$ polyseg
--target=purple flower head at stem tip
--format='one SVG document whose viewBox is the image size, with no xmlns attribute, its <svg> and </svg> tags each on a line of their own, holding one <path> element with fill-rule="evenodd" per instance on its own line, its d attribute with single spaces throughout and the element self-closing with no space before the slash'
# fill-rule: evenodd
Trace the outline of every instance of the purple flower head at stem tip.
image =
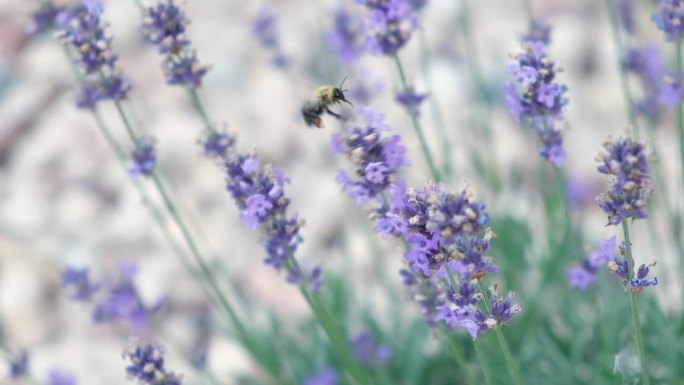
<svg viewBox="0 0 684 385">
<path fill-rule="evenodd" d="M 371 333 L 367 331 L 362 331 L 353 337 L 350 342 L 355 359 L 362 364 L 374 367 L 379 367 L 385 365 L 392 358 L 392 351 L 389 346 L 379 344 Z"/>
<path fill-rule="evenodd" d="M 301 385 L 338 385 L 340 380 L 338 372 L 334 369 L 330 368 L 324 368 L 316 373 L 307 377 L 302 380 Z"/>
<path fill-rule="evenodd" d="M 644 287 L 658 285 L 658 277 L 648 278 L 650 269 L 656 265 L 656 261 L 652 261 L 648 264 L 641 264 L 634 275 L 630 273 L 630 263 L 626 255 L 626 243 L 623 241 L 619 248 L 620 252 L 620 256 L 617 256 L 613 248 L 612 258 L 608 261 L 607 266 L 608 270 L 613 273 L 621 279 L 624 286 L 629 288 L 636 295 L 640 294 Z M 606 249 L 610 245 L 614 246 L 614 236 L 605 245 Z M 604 245 L 602 242 L 602 249 Z"/>
<path fill-rule="evenodd" d="M 661 31 L 663 31 L 668 42 L 673 42 L 682 37 L 684 30 L 684 0 L 660 0 L 657 13 L 652 16 L 652 20 Z"/>
<path fill-rule="evenodd" d="M 164 3 L 160 2 L 156 6 L 147 8 L 141 29 L 145 40 L 157 46 L 160 53 L 165 54 L 177 54 L 192 42 L 187 38 L 185 27 L 189 22 L 183 10 L 171 1 Z"/>
<path fill-rule="evenodd" d="M 35 35 L 47 32 L 54 28 L 58 14 L 65 9 L 50 2 L 46 2 L 38 6 L 40 7 L 31 13 L 31 19 L 27 27 L 27 33 L 30 35 Z"/>
<path fill-rule="evenodd" d="M 376 54 L 393 55 L 408 42 L 412 34 L 419 26 L 419 22 L 418 17 L 408 0 L 357 0 L 357 2 L 364 5 L 369 11 L 366 23 L 366 28 L 368 35 L 366 42 L 366 46 L 369 52 Z"/>
<path fill-rule="evenodd" d="M 89 277 L 87 268 L 80 268 L 66 267 L 62 273 L 62 284 L 66 287 L 70 286 L 74 287 L 74 291 L 71 297 L 72 300 L 81 301 L 90 301 L 98 288 L 98 285 L 91 282 Z"/>
<path fill-rule="evenodd" d="M 363 53 L 364 47 L 365 30 L 364 21 L 361 15 L 351 11 L 345 6 L 341 4 L 335 8 L 333 15 L 333 26 L 328 36 L 329 41 L 334 48 L 338 58 L 341 63 L 349 63 L 357 59 Z"/>
<path fill-rule="evenodd" d="M 225 131 L 216 131 L 212 130 L 205 133 L 204 137 L 200 141 L 204 155 L 213 158 L 223 159 L 234 146 L 236 142 L 235 137 Z"/>
<path fill-rule="evenodd" d="M 580 266 L 571 266 L 566 269 L 566 275 L 568 279 L 569 286 L 584 291 L 588 289 L 595 281 L 596 275 L 600 266 L 604 266 L 616 258 L 616 236 L 613 236 L 603 241 L 602 240 L 598 249 L 589 253 Z"/>
<path fill-rule="evenodd" d="M 165 351 L 162 345 L 152 344 L 135 343 L 125 349 L 122 357 L 130 363 L 126 368 L 126 374 L 129 379 L 138 381 L 139 384 L 154 385 L 181 385 L 181 378 L 172 372 L 168 372 L 165 366 L 164 355 Z"/>
<path fill-rule="evenodd" d="M 200 64 L 196 56 L 195 52 L 185 50 L 175 55 L 168 55 L 165 60 L 163 65 L 166 80 L 169 85 L 181 85 L 192 89 L 196 89 L 200 87 L 203 79 L 211 67 L 209 66 Z"/>
<path fill-rule="evenodd" d="M 546 45 L 550 44 L 551 30 L 551 26 L 538 20 L 532 20 L 529 24 L 528 30 L 525 34 L 521 36 L 520 41 L 524 43 L 524 42 L 528 42 L 541 41 Z"/>
<path fill-rule="evenodd" d="M 553 61 L 548 58 L 546 44 L 542 40 L 528 41 L 523 42 L 524 51 L 514 56 L 515 62 L 509 66 L 508 71 L 516 80 L 507 84 L 505 88 L 506 100 L 507 105 L 513 116 L 515 121 L 519 123 L 523 122 L 534 130 L 544 147 L 538 154 L 557 167 L 562 166 L 566 159 L 566 153 L 563 147 L 562 129 L 558 127 L 563 117 L 563 108 L 569 102 L 565 95 L 568 86 L 554 82 L 558 71 Z"/>
<path fill-rule="evenodd" d="M 355 174 L 359 177 L 354 179 L 342 170 L 338 173 L 337 180 L 342 186 L 355 200 L 357 204 L 362 204 L 372 199 L 377 198 L 393 184 L 398 181 L 400 168 L 409 165 L 406 156 L 406 148 L 401 144 L 399 135 L 388 136 L 384 134 L 390 129 L 384 121 L 385 115 L 365 106 L 362 111 L 367 123 L 365 125 L 359 124 L 351 126 L 343 133 L 337 133 L 333 135 L 331 145 L 333 152 L 346 154 L 347 159 L 355 166 Z"/>
<path fill-rule="evenodd" d="M 76 377 L 70 373 L 62 370 L 53 369 L 49 372 L 48 377 L 47 385 L 77 385 Z"/>
<path fill-rule="evenodd" d="M 140 139 L 135 147 L 131 152 L 130 156 L 129 171 L 131 175 L 135 177 L 142 176 L 150 176 L 154 171 L 156 164 L 155 144 L 156 142 L 154 138 L 149 136 L 147 136 Z"/>
<path fill-rule="evenodd" d="M 416 92 L 413 86 L 409 86 L 406 90 L 402 92 L 398 92 L 395 97 L 396 101 L 409 111 L 410 114 L 415 115 L 419 115 L 419 110 L 420 106 L 423 102 L 430 95 L 427 93 L 420 93 Z"/>
<path fill-rule="evenodd" d="M 648 162 L 651 155 L 650 147 L 646 141 L 636 141 L 625 135 L 614 138 L 609 136 L 603 144 L 604 150 L 596 157 L 600 164 L 597 168 L 599 172 L 608 176 L 609 190 L 597 197 L 598 204 L 608 216 L 608 225 L 617 225 L 627 218 L 642 219 L 647 217 L 646 203 L 652 194 L 652 184 Z"/>
</svg>

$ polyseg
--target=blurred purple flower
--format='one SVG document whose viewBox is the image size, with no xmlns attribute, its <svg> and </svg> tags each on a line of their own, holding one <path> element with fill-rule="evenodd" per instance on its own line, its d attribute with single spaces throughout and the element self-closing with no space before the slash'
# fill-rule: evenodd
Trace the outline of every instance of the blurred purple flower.
<svg viewBox="0 0 684 385">
<path fill-rule="evenodd" d="M 566 268 L 566 274 L 568 281 L 570 287 L 578 289 L 584 291 L 588 289 L 595 281 L 595 271 L 590 270 L 586 268 L 583 264 L 582 266 L 574 266 Z"/>
<path fill-rule="evenodd" d="M 131 363 L 125 369 L 128 378 L 136 381 L 141 384 L 154 385 L 181 385 L 181 378 L 175 374 L 166 370 L 164 359 L 164 349 L 161 345 L 136 343 L 124 350 L 123 358 Z"/>
<path fill-rule="evenodd" d="M 658 7 L 658 12 L 652 16 L 652 20 L 661 31 L 663 31 L 668 42 L 673 42 L 682 37 L 684 30 L 684 23 L 681 22 L 684 20 L 684 0 L 660 0 Z"/>
<path fill-rule="evenodd" d="M 364 21 L 362 16 L 356 13 L 350 11 L 347 7 L 342 4 L 338 4 L 333 13 L 333 27 L 328 36 L 329 40 L 335 51 L 340 62 L 346 64 L 356 60 L 364 51 L 364 42 L 365 34 Z"/>
<path fill-rule="evenodd" d="M 48 375 L 47 385 L 76 385 L 77 383 L 76 377 L 70 373 L 64 371 L 55 369 L 50 371 Z"/>
<path fill-rule="evenodd" d="M 661 51 L 659 47 L 655 45 L 645 45 L 629 49 L 623 58 L 622 65 L 625 70 L 638 78 L 644 91 L 642 98 L 634 101 L 634 106 L 637 113 L 644 116 L 653 122 L 657 122 L 662 119 L 662 104 L 672 107 L 681 100 L 681 92 L 677 91 L 672 93 L 673 88 L 664 80 L 665 67 Z"/>
<path fill-rule="evenodd" d="M 303 379 L 300 385 L 338 385 L 340 380 L 338 372 L 334 369 L 330 368 L 324 368 L 318 372 Z"/>
<path fill-rule="evenodd" d="M 129 173 L 134 177 L 151 175 L 154 171 L 156 165 L 155 144 L 154 138 L 147 136 L 140 139 L 130 154 Z"/>
<path fill-rule="evenodd" d="M 635 31 L 636 26 L 634 16 L 634 0 L 616 0 L 615 5 L 616 14 L 620 25 L 628 34 L 633 35 Z"/>
<path fill-rule="evenodd" d="M 424 100 L 428 98 L 429 93 L 420 93 L 416 92 L 412 86 L 408 86 L 406 90 L 402 92 L 398 92 L 395 97 L 395 100 L 409 111 L 410 114 L 415 115 L 419 115 L 419 109 Z"/>
<path fill-rule="evenodd" d="M 522 43 L 529 42 L 540 41 L 547 45 L 550 44 L 551 30 L 551 26 L 538 20 L 533 20 L 529 22 L 528 30 L 520 39 Z"/>
<path fill-rule="evenodd" d="M 276 19 L 273 13 L 266 7 L 262 7 L 259 13 L 252 23 L 252 34 L 262 46 L 273 53 L 272 64 L 278 68 L 286 68 L 289 64 L 290 61 L 281 49 L 276 23 Z"/>
<path fill-rule="evenodd" d="M 362 331 L 353 337 L 350 342 L 355 359 L 362 364 L 374 367 L 379 367 L 387 364 L 392 357 L 392 351 L 389 346 L 379 344 L 371 333 L 367 331 Z"/>
<path fill-rule="evenodd" d="M 88 301 L 92 300 L 93 296 L 98 289 L 99 285 L 92 283 L 88 275 L 88 268 L 78 268 L 66 267 L 62 273 L 62 285 L 66 287 L 70 286 L 74 287 L 74 293 L 71 297 L 72 300 L 81 301 Z"/>
<path fill-rule="evenodd" d="M 556 126 L 563 117 L 562 110 L 569 100 L 564 96 L 568 87 L 554 82 L 557 70 L 554 62 L 549 59 L 546 52 L 546 44 L 542 40 L 528 41 L 523 42 L 524 51 L 514 57 L 516 61 L 508 67 L 508 71 L 515 78 L 515 83 L 510 82 L 505 85 L 505 96 L 507 105 L 516 122 L 519 123 L 523 122 L 534 130 L 544 147 L 538 154 L 557 167 L 562 167 L 567 157 L 563 144 L 562 129 Z"/>
<path fill-rule="evenodd" d="M 24 349 L 15 355 L 11 355 L 8 359 L 9 369 L 9 374 L 11 379 L 17 379 L 23 376 L 27 373 L 28 369 L 29 361 L 29 355 Z"/>
<path fill-rule="evenodd" d="M 64 8 L 56 5 L 49 1 L 41 4 L 38 9 L 32 12 L 30 21 L 27 27 L 27 33 L 30 35 L 35 35 L 47 32 L 54 28 L 58 14 L 64 10 Z"/>
<path fill-rule="evenodd" d="M 608 216 L 608 225 L 617 225 L 627 218 L 642 219 L 647 217 L 646 202 L 652 194 L 652 184 L 648 162 L 650 157 L 650 148 L 645 141 L 637 142 L 626 136 L 621 136 L 617 138 L 608 137 L 603 146 L 605 150 L 600 153 L 597 158 L 601 164 L 597 168 L 600 173 L 609 176 L 609 191 L 601 194 L 597 197 L 598 204 Z"/>
<path fill-rule="evenodd" d="M 408 42 L 413 32 L 419 28 L 419 20 L 408 0 L 357 0 L 358 4 L 363 4 L 369 11 L 366 23 L 366 28 L 368 35 L 366 42 L 366 49 L 373 54 L 393 55 Z"/>
</svg>

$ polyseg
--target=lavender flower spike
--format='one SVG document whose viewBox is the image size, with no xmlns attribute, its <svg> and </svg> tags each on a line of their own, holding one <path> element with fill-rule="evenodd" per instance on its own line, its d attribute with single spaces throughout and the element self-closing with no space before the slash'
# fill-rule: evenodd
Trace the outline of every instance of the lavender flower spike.
<svg viewBox="0 0 684 385">
<path fill-rule="evenodd" d="M 562 130 L 558 125 L 563 117 L 562 111 L 569 100 L 564 96 L 568 86 L 554 82 L 558 71 L 553 61 L 548 58 L 546 44 L 542 41 L 523 41 L 524 51 L 514 56 L 515 62 L 509 66 L 508 71 L 516 80 L 507 84 L 505 90 L 507 104 L 516 122 L 525 124 L 534 130 L 544 147 L 539 154 L 557 167 L 562 166 L 566 159 L 566 153 L 563 147 Z"/>
<path fill-rule="evenodd" d="M 409 164 L 406 155 L 406 148 L 401 144 L 399 135 L 387 137 L 382 134 L 390 129 L 384 121 L 385 116 L 369 107 L 364 107 L 361 112 L 367 123 L 363 125 L 353 125 L 343 133 L 337 133 L 333 135 L 331 145 L 333 152 L 344 153 L 350 161 L 354 164 L 355 170 L 354 174 L 361 178 L 353 178 L 343 171 L 339 172 L 336 179 L 355 200 L 358 205 L 376 198 L 391 185 L 399 180 L 399 169 Z"/>
<path fill-rule="evenodd" d="M 163 2 L 159 2 L 155 7 L 147 7 L 141 28 L 142 34 L 147 42 L 156 46 L 159 52 L 164 55 L 163 69 L 168 84 L 185 86 L 192 89 L 200 88 L 204 77 L 211 67 L 200 64 L 191 46 L 191 40 L 187 37 L 185 28 L 189 21 L 185 13 L 173 0 Z"/>
<path fill-rule="evenodd" d="M 684 35 L 684 0 L 660 0 L 658 7 L 658 12 L 652 16 L 652 20 L 660 30 L 664 32 L 667 41 L 672 42 L 680 38 Z"/>
<path fill-rule="evenodd" d="M 156 165 L 155 142 L 154 138 L 150 137 L 143 137 L 131 152 L 130 156 L 131 158 L 129 166 L 129 171 L 133 177 L 142 176 L 148 176 L 153 173 Z"/>
<path fill-rule="evenodd" d="M 652 182 L 649 172 L 649 162 L 651 155 L 651 151 L 647 142 L 643 141 L 637 142 L 627 136 L 621 136 L 617 138 L 608 137 L 603 145 L 605 150 L 596 157 L 599 162 L 598 171 L 603 174 L 608 175 L 609 190 L 597 197 L 598 204 L 608 216 L 608 225 L 617 225 L 627 218 L 642 219 L 647 217 L 646 202 L 652 194 Z"/>
<path fill-rule="evenodd" d="M 376 54 L 393 55 L 408 42 L 413 33 L 419 26 L 419 21 L 416 14 L 408 0 L 357 0 L 357 2 L 366 6 L 370 11 L 367 21 L 367 30 L 369 34 L 366 41 L 366 46 L 369 52 Z"/>
<path fill-rule="evenodd" d="M 126 368 L 126 372 L 128 379 L 137 381 L 138 383 L 148 385 L 181 385 L 181 377 L 171 372 L 166 371 L 164 359 L 164 349 L 161 345 L 136 343 L 124 350 L 123 354 L 123 358 L 131 362 Z"/>
</svg>

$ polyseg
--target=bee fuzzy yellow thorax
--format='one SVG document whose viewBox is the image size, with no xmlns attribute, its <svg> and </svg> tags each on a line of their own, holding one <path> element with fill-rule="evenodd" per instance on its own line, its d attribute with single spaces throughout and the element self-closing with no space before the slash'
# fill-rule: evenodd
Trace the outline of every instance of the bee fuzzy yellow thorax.
<svg viewBox="0 0 684 385">
<path fill-rule="evenodd" d="M 314 94 L 314 100 L 324 104 L 331 104 L 334 100 L 334 93 L 335 87 L 331 86 L 322 86 L 317 89 Z"/>
</svg>

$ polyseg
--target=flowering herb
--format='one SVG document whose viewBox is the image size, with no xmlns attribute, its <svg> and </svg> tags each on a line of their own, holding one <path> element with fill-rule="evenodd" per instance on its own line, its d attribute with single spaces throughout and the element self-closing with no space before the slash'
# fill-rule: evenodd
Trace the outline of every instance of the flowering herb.
<svg viewBox="0 0 684 385">
<path fill-rule="evenodd" d="M 48 377 L 47 385 L 77 385 L 76 377 L 69 373 L 61 370 L 50 370 Z"/>
<path fill-rule="evenodd" d="M 619 256 L 615 253 L 613 253 L 613 257 L 609 260 L 608 259 L 607 267 L 610 272 L 622 279 L 623 286 L 629 288 L 634 294 L 638 295 L 645 287 L 658 285 L 658 277 L 648 278 L 650 268 L 656 265 L 655 261 L 645 264 L 640 265 L 635 274 L 631 277 L 630 270 L 630 264 L 628 258 L 626 258 L 626 243 L 623 241 L 619 247 Z M 613 239 L 613 247 L 615 243 Z"/>
<path fill-rule="evenodd" d="M 27 28 L 27 34 L 34 35 L 41 34 L 49 31 L 53 29 L 57 20 L 58 15 L 65 10 L 65 9 L 50 2 L 45 2 L 37 9 L 31 13 L 31 19 Z"/>
<path fill-rule="evenodd" d="M 149 344 L 136 343 L 125 349 L 123 355 L 124 359 L 131 363 L 125 368 L 126 374 L 128 379 L 136 381 L 141 384 L 152 385 L 181 385 L 181 377 L 171 372 L 168 372 L 165 366 L 164 356 L 165 350 L 163 346 L 151 343 Z"/>
<path fill-rule="evenodd" d="M 538 20 L 532 20 L 529 24 L 527 32 L 521 36 L 521 43 L 539 41 L 543 43 L 548 46 L 551 41 L 551 26 Z"/>
<path fill-rule="evenodd" d="M 402 92 L 398 92 L 395 97 L 396 101 L 409 111 L 410 114 L 415 115 L 419 115 L 419 109 L 424 100 L 427 99 L 428 95 L 427 93 L 420 93 L 416 92 L 413 86 L 409 86 L 406 90 Z"/>
<path fill-rule="evenodd" d="M 9 372 L 10 378 L 15 379 L 19 378 L 27 374 L 29 362 L 29 356 L 26 351 L 22 350 L 16 355 L 11 356 L 8 360 L 9 368 Z"/>
<path fill-rule="evenodd" d="M 615 259 L 616 241 L 616 236 L 613 236 L 608 239 L 601 242 L 600 247 L 596 250 L 591 252 L 584 260 L 580 266 L 574 266 L 566 268 L 566 274 L 570 287 L 576 288 L 583 291 L 589 288 L 595 282 L 596 274 L 600 266 L 604 266 L 610 261 Z"/>
<path fill-rule="evenodd" d="M 150 176 L 154 171 L 156 165 L 155 142 L 154 138 L 148 136 L 140 139 L 135 147 L 131 152 L 130 157 L 129 171 L 131 175 L 135 177 L 140 176 Z"/>
<path fill-rule="evenodd" d="M 660 0 L 658 7 L 658 12 L 652 16 L 652 20 L 655 24 L 665 35 L 667 41 L 672 42 L 682 37 L 684 30 L 684 1 L 680 0 Z"/>
<path fill-rule="evenodd" d="M 358 205 L 373 199 L 379 199 L 381 193 L 387 190 L 389 186 L 398 181 L 400 168 L 409 165 L 406 156 L 406 148 L 399 143 L 401 139 L 399 135 L 387 137 L 382 134 L 391 129 L 385 122 L 385 115 L 368 107 L 362 108 L 362 113 L 366 121 L 366 125 L 353 125 L 343 133 L 333 134 L 331 146 L 334 153 L 344 153 L 354 165 L 356 174 L 360 178 L 353 178 L 343 170 L 339 172 L 336 179 L 342 186 L 355 200 Z"/>
<path fill-rule="evenodd" d="M 371 333 L 367 331 L 362 331 L 353 337 L 350 342 L 355 359 L 362 364 L 374 367 L 379 367 L 387 364 L 392 357 L 392 351 L 389 346 L 379 344 Z"/>
<path fill-rule="evenodd" d="M 81 301 L 90 301 L 93 297 L 99 286 L 90 281 L 87 268 L 80 268 L 66 267 L 62 273 L 62 285 L 66 287 L 72 286 L 74 289 L 74 293 L 71 297 L 72 300 Z"/>
<path fill-rule="evenodd" d="M 346 64 L 351 62 L 360 57 L 364 50 L 365 28 L 363 19 L 361 15 L 351 11 L 346 7 L 340 4 L 335 9 L 333 15 L 333 26 L 328 36 L 329 41 L 335 51 L 340 62 Z"/>
<path fill-rule="evenodd" d="M 369 11 L 366 23 L 366 28 L 368 35 L 365 45 L 368 51 L 376 55 L 393 55 L 408 42 L 414 32 L 419 26 L 419 20 L 414 10 L 408 0 L 357 0 L 357 2 L 364 5 Z"/>
<path fill-rule="evenodd" d="M 608 225 L 619 225 L 625 218 L 642 219 L 647 217 L 646 202 L 652 195 L 652 182 L 649 172 L 649 166 L 648 162 L 652 152 L 647 142 L 643 141 L 638 142 L 627 136 L 620 136 L 616 138 L 608 137 L 603 145 L 604 151 L 598 154 L 597 159 L 600 163 L 598 167 L 599 172 L 608 176 L 609 190 L 597 197 L 598 204 L 608 216 Z"/>
<path fill-rule="evenodd" d="M 569 100 L 564 96 L 567 91 L 567 86 L 555 82 L 555 78 L 558 71 L 553 61 L 548 58 L 546 44 L 541 40 L 533 41 L 523 41 L 523 52 L 512 57 L 516 61 L 508 67 L 508 71 L 514 78 L 516 82 L 509 82 L 506 86 L 506 102 L 516 122 L 525 124 L 534 130 L 544 147 L 538 154 L 557 167 L 562 166 L 567 157 L 563 144 L 562 129 L 558 126 L 563 117 L 562 110 Z"/>
<path fill-rule="evenodd" d="M 210 67 L 200 64 L 192 47 L 190 39 L 187 37 L 185 28 L 189 21 L 183 10 L 171 0 L 147 8 L 141 29 L 144 38 L 147 42 L 156 46 L 158 50 L 164 57 L 163 68 L 167 83 L 171 85 L 179 85 L 194 89 L 199 88 L 205 75 L 209 71 Z"/>
<path fill-rule="evenodd" d="M 340 380 L 340 376 L 336 370 L 331 368 L 324 368 L 318 372 L 303 379 L 300 385 L 338 385 Z"/>
<path fill-rule="evenodd" d="M 633 74 L 639 81 L 644 91 L 643 97 L 639 100 L 634 101 L 634 108 L 637 113 L 647 118 L 652 122 L 658 122 L 662 117 L 662 110 L 663 104 L 673 107 L 681 100 L 681 93 L 677 87 L 672 87 L 670 83 L 663 81 L 663 76 L 665 72 L 665 68 L 660 48 L 654 45 L 646 45 L 633 48 L 627 51 L 623 59 L 622 64 L 623 69 L 628 73 Z"/>
<path fill-rule="evenodd" d="M 271 51 L 273 56 L 271 61 L 274 66 L 278 68 L 285 68 L 289 65 L 289 60 L 280 47 L 280 42 L 277 29 L 275 16 L 268 8 L 262 8 L 258 15 L 252 24 L 252 31 L 253 35 L 257 40 L 261 46 Z"/>
</svg>

